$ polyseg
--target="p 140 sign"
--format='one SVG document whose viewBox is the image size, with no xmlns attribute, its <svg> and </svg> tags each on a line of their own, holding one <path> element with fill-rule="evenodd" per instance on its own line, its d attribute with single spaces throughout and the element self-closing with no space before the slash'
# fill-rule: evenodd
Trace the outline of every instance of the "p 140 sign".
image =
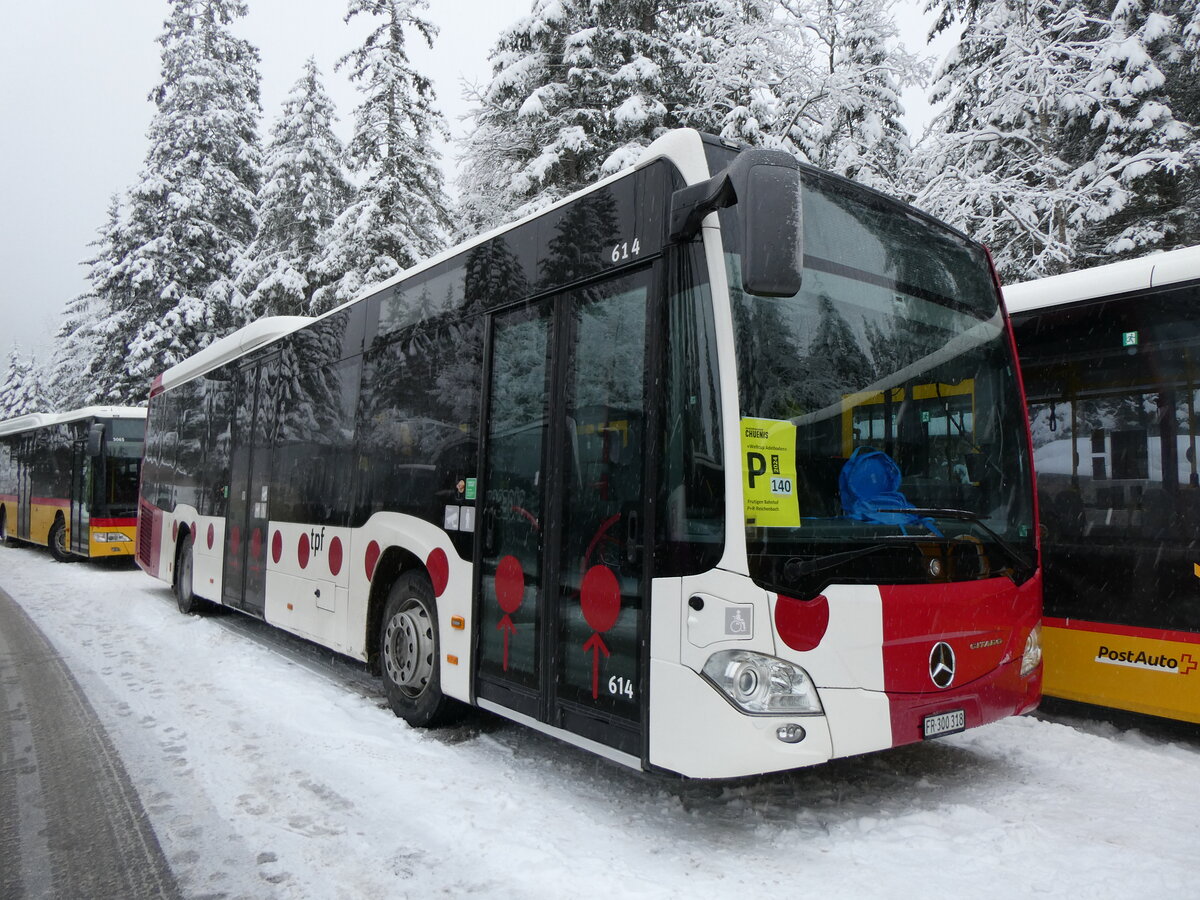
<svg viewBox="0 0 1200 900">
<path fill-rule="evenodd" d="M 743 418 L 741 422 L 741 445 L 743 461 L 743 478 L 745 519 L 747 526 L 768 527 L 796 527 L 800 525 L 800 514 L 796 489 L 796 426 L 789 421 Z"/>
</svg>

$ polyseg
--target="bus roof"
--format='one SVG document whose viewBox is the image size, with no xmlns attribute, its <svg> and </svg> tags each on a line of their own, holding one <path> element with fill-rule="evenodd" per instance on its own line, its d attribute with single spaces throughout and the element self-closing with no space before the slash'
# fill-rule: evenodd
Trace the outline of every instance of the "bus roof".
<svg viewBox="0 0 1200 900">
<path fill-rule="evenodd" d="M 301 328 L 316 320 L 306 316 L 272 316 L 257 320 L 215 341 L 204 349 L 169 368 L 156 377 L 151 392 L 151 396 L 182 383 Z"/>
<path fill-rule="evenodd" d="M 144 407 L 90 406 L 62 413 L 37 413 L 24 415 L 0 422 L 0 435 L 8 435 L 57 424 L 65 424 L 94 418 L 105 419 L 145 419 L 147 412 Z"/>
<path fill-rule="evenodd" d="M 1123 294 L 1135 291 L 1200 279 L 1200 245 L 1151 255 L 1138 259 L 1119 262 L 1007 286 L 1003 288 L 1005 302 L 1010 315 L 1039 309 Z"/>
</svg>

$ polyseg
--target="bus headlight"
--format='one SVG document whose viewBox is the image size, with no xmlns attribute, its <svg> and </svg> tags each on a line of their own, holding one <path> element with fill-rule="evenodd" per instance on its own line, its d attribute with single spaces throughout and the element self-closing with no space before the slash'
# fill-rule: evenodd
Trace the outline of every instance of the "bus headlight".
<svg viewBox="0 0 1200 900">
<path fill-rule="evenodd" d="M 1041 639 L 1041 627 L 1038 623 L 1031 631 L 1027 639 L 1021 660 L 1021 676 L 1026 676 L 1032 673 L 1042 661 Z"/>
<path fill-rule="evenodd" d="M 92 535 L 93 540 L 99 543 L 116 542 L 130 542 L 131 538 L 127 535 L 117 532 L 97 532 Z"/>
<path fill-rule="evenodd" d="M 815 687 L 806 672 L 799 667 L 780 659 L 752 652 L 739 650 L 725 650 L 713 654 L 704 665 L 702 674 L 740 710 L 753 715 L 821 714 L 822 709 Z"/>
</svg>

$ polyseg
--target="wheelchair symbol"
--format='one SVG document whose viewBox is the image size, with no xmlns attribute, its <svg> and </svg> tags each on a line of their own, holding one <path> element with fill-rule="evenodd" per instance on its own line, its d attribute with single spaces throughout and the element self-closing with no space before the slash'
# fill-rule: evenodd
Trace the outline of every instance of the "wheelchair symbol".
<svg viewBox="0 0 1200 900">
<path fill-rule="evenodd" d="M 742 635 L 750 633 L 749 623 L 742 610 L 738 609 L 726 610 L 726 634 L 733 635 Z"/>
</svg>

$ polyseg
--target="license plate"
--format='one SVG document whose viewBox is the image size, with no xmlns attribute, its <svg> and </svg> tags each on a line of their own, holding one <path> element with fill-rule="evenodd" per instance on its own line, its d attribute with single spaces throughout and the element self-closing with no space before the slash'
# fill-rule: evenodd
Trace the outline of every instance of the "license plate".
<svg viewBox="0 0 1200 900">
<path fill-rule="evenodd" d="M 923 734 L 926 739 L 965 730 L 965 713 L 962 709 L 926 716 L 923 721 Z"/>
</svg>

